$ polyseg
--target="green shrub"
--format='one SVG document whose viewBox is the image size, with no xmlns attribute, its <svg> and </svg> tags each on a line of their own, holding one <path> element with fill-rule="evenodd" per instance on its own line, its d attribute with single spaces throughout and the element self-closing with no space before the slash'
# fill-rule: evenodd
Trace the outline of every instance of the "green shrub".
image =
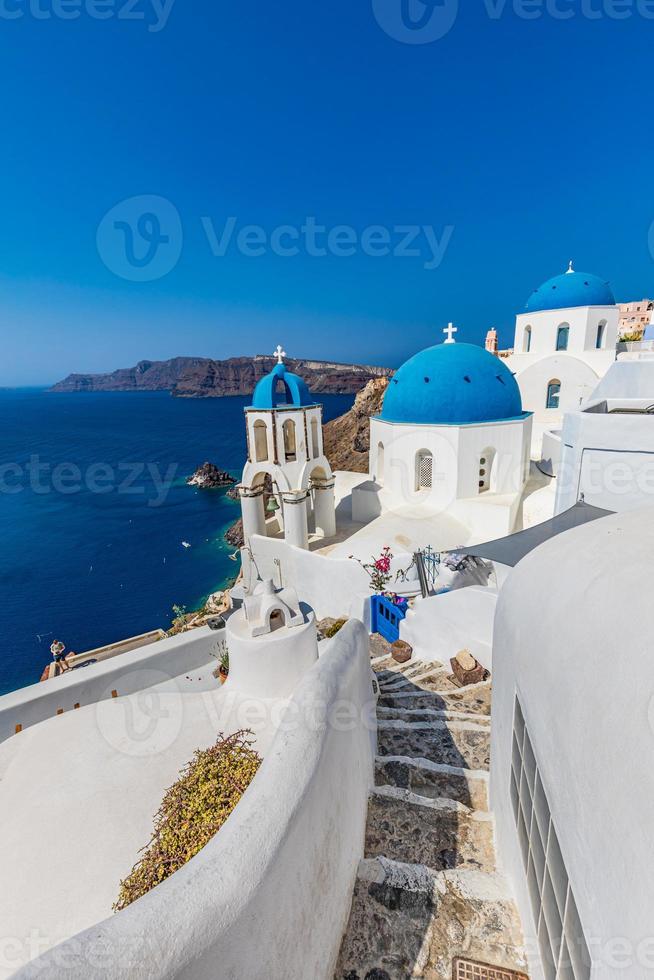
<svg viewBox="0 0 654 980">
<path fill-rule="evenodd" d="M 240 731 L 227 738 L 220 736 L 214 745 L 205 750 L 196 750 L 192 760 L 180 771 L 180 777 L 166 792 L 160 807 L 154 818 L 154 833 L 149 843 L 142 851 L 143 855 L 120 885 L 119 896 L 113 907 L 117 912 L 145 894 L 180 868 L 201 850 L 222 826 L 241 798 L 261 764 L 261 758 L 251 747 L 253 735 L 252 731 Z"/>
</svg>

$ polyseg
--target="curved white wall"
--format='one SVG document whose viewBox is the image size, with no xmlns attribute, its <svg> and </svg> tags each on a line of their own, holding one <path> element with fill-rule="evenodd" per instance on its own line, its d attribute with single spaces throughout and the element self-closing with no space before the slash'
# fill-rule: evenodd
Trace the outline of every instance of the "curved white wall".
<svg viewBox="0 0 654 980">
<path fill-rule="evenodd" d="M 517 692 L 584 933 L 594 960 L 593 978 L 639 979 L 654 976 L 654 943 L 652 939 L 652 849 L 651 814 L 654 807 L 654 784 L 651 761 L 654 748 L 654 658 L 651 647 L 650 581 L 654 548 L 654 508 L 648 507 L 625 514 L 612 516 L 562 534 L 527 556 L 509 577 L 499 596 L 493 643 L 494 688 L 491 763 L 491 796 L 496 818 L 499 853 L 514 884 L 528 941 L 536 949 L 530 902 L 510 794 L 513 718 Z M 530 973 L 535 980 L 542 975 L 535 960 Z"/>
<path fill-rule="evenodd" d="M 548 421 L 560 418 L 563 412 L 578 409 L 581 401 L 589 397 L 598 383 L 599 374 L 581 358 L 569 353 L 559 353 L 545 356 L 531 363 L 515 358 L 511 358 L 511 368 L 517 372 L 516 380 L 519 384 L 525 410 L 534 412 L 536 420 Z M 561 385 L 558 409 L 546 409 L 548 384 L 554 380 L 560 381 Z"/>
<path fill-rule="evenodd" d="M 438 661 L 447 666 L 451 658 L 463 649 L 468 649 L 481 664 L 489 670 L 492 665 L 492 637 L 497 595 L 496 589 L 479 586 L 470 586 L 452 592 L 417 600 L 413 609 L 409 611 L 400 628 L 401 638 L 412 645 L 415 657 L 427 661 Z"/>
<path fill-rule="evenodd" d="M 340 559 L 326 556 L 295 547 L 285 540 L 254 536 L 249 543 L 255 558 L 256 570 L 261 578 L 271 578 L 276 586 L 292 586 L 315 611 L 318 618 L 329 617 L 352 617 L 365 621 L 367 602 L 370 595 L 369 577 L 358 563 L 348 558 Z M 397 567 L 406 568 L 411 562 L 412 556 L 396 556 Z M 247 554 L 242 552 L 245 578 L 249 575 Z"/>
<path fill-rule="evenodd" d="M 357 866 L 363 852 L 368 793 L 373 777 L 374 708 L 366 631 L 360 622 L 348 623 L 299 686 L 256 778 L 219 834 L 179 872 L 125 910 L 55 948 L 19 971 L 16 977 L 80 978 L 102 975 L 107 980 L 184 977 L 193 980 L 267 980 L 271 978 L 331 980 L 349 910 Z"/>
<path fill-rule="evenodd" d="M 86 668 L 81 668 L 41 683 L 37 683 L 0 697 L 0 742 L 13 735 L 18 724 L 24 729 L 56 715 L 59 710 L 69 711 L 77 704 L 84 706 L 110 698 L 112 690 L 116 690 L 119 696 L 131 694 L 161 682 L 166 675 L 171 679 L 208 663 L 212 658 L 220 655 L 225 635 L 224 631 L 215 631 L 205 627 L 159 641 L 137 650 L 128 652 Z"/>
</svg>

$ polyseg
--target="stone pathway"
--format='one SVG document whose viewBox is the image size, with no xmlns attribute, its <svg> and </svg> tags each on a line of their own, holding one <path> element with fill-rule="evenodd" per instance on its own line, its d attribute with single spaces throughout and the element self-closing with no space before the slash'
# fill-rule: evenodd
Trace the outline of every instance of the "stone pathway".
<svg viewBox="0 0 654 980">
<path fill-rule="evenodd" d="M 458 687 L 448 668 L 441 664 L 412 661 L 400 667 L 388 654 L 388 645 L 376 635 L 371 642 L 372 665 L 379 683 L 378 742 L 374 788 L 369 798 L 365 856 L 359 867 L 350 916 L 334 980 L 451 980 L 453 959 L 462 956 L 512 970 L 526 971 L 519 917 L 503 877 L 496 871 L 493 818 L 488 809 L 488 774 L 490 755 L 491 680 L 464 688 Z"/>
</svg>

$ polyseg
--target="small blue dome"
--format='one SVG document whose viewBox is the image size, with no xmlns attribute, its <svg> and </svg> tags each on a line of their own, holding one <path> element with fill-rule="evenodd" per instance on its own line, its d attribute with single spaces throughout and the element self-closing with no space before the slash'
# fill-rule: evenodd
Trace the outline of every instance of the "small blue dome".
<svg viewBox="0 0 654 980">
<path fill-rule="evenodd" d="M 568 272 L 550 279 L 533 292 L 526 305 L 527 312 L 533 312 L 589 306 L 615 306 L 615 298 L 608 283 L 595 275 L 573 271 L 572 266 Z"/>
<path fill-rule="evenodd" d="M 251 407 L 258 409 L 273 409 L 278 407 L 291 406 L 299 407 L 312 405 L 316 403 L 312 397 L 306 384 L 302 378 L 288 371 L 283 363 L 279 363 L 271 372 L 260 379 L 255 388 Z"/>
<path fill-rule="evenodd" d="M 424 350 L 407 361 L 394 375 L 387 390 L 380 419 L 395 423 L 445 425 L 461 425 L 497 421 L 523 417 L 520 391 L 515 378 L 502 361 L 479 346 L 461 343 L 451 344 L 444 343 Z"/>
</svg>

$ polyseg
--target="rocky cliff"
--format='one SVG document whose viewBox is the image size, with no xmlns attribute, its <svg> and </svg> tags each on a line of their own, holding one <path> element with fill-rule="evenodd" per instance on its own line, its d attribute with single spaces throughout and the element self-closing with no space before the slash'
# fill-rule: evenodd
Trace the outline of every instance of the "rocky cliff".
<svg viewBox="0 0 654 980">
<path fill-rule="evenodd" d="M 221 361 L 208 358 L 179 357 L 166 361 L 142 361 L 132 368 L 120 369 L 108 374 L 72 374 L 52 387 L 53 392 L 168 390 L 176 397 L 216 397 L 251 394 L 258 380 L 273 369 L 276 358 L 258 355 L 254 357 L 237 357 Z M 300 375 L 313 393 L 353 393 L 359 391 L 371 378 L 388 376 L 392 371 L 385 368 L 306 360 L 289 359 L 285 362 L 289 370 Z"/>
<path fill-rule="evenodd" d="M 368 472 L 368 466 L 370 442 L 370 418 L 381 411 L 383 400 L 389 381 L 386 376 L 371 380 L 357 395 L 353 407 L 345 414 L 325 425 L 323 438 L 325 453 L 333 470 L 345 470 L 364 473 Z"/>
</svg>

